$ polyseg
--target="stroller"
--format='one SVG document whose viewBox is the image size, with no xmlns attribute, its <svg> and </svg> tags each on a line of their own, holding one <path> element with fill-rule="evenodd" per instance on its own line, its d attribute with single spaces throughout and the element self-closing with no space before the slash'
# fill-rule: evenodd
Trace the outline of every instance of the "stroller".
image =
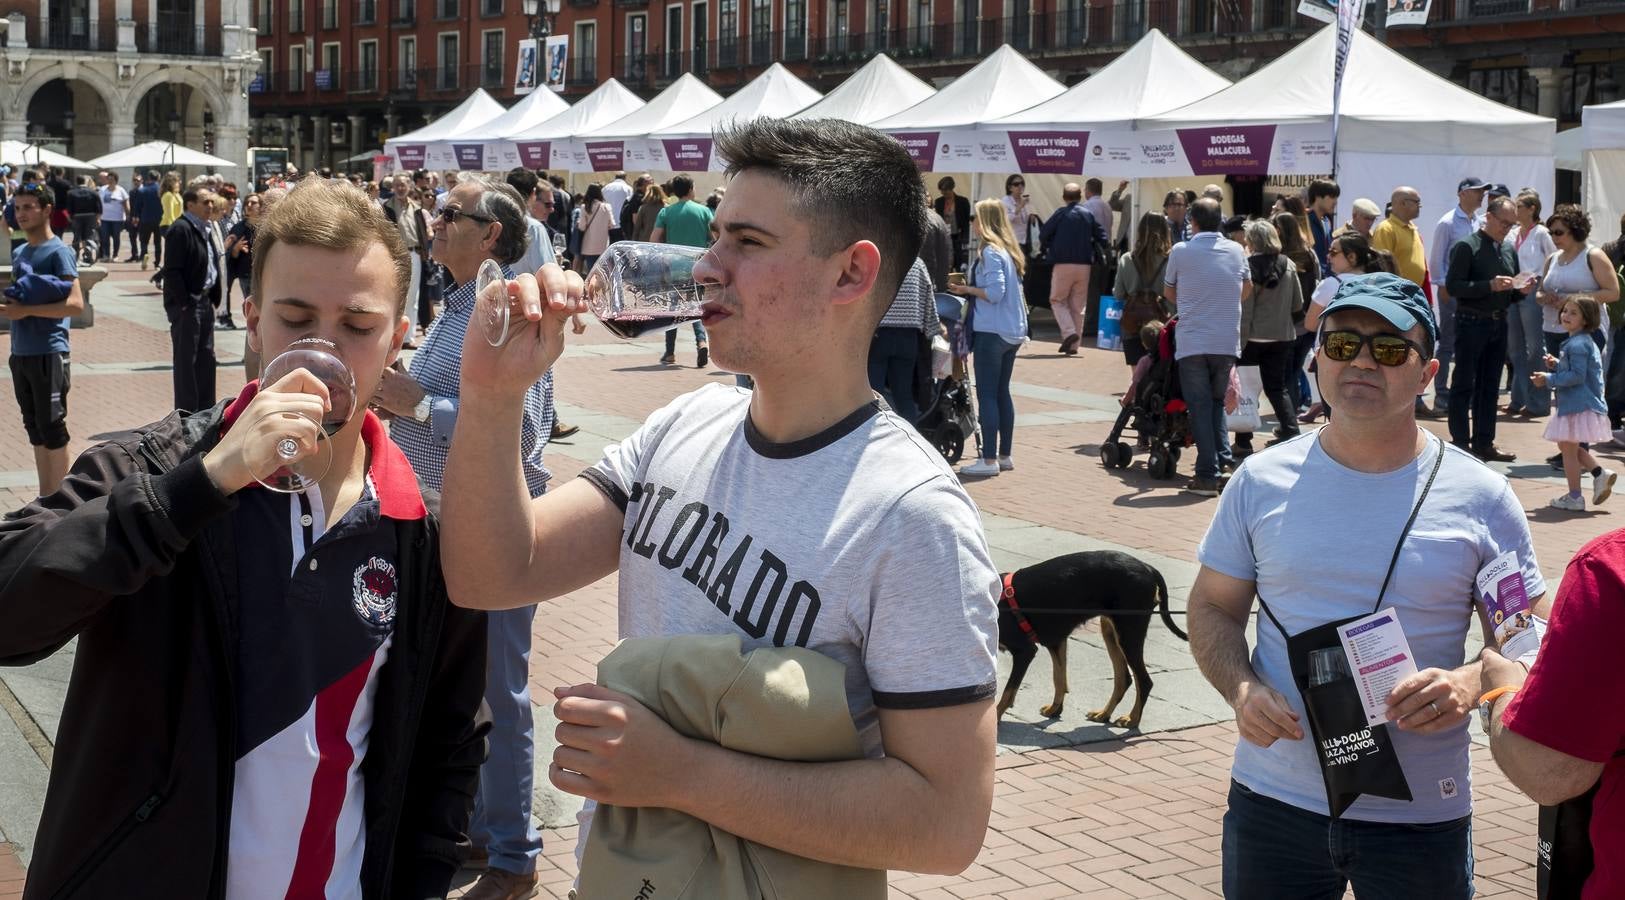
<svg viewBox="0 0 1625 900">
<path fill-rule="evenodd" d="M 1174 476 L 1182 448 L 1193 442 L 1188 409 L 1180 391 L 1177 366 L 1174 359 L 1178 318 L 1167 323 L 1159 340 L 1155 358 L 1146 374 L 1136 386 L 1135 394 L 1119 414 L 1110 433 L 1100 447 L 1100 456 L 1103 466 L 1108 469 L 1130 467 L 1134 448 L 1120 438 L 1131 424 L 1141 439 L 1150 444 L 1146 468 L 1153 479 L 1163 480 Z"/>
<path fill-rule="evenodd" d="M 915 422 L 916 429 L 953 465 L 962 459 L 966 435 L 971 436 L 979 450 L 980 436 L 973 399 L 973 389 L 965 362 L 968 351 L 968 336 L 964 334 L 962 301 L 951 295 L 937 295 L 938 315 L 948 332 L 948 340 L 954 359 L 951 373 L 934 384 L 931 401 Z"/>
</svg>

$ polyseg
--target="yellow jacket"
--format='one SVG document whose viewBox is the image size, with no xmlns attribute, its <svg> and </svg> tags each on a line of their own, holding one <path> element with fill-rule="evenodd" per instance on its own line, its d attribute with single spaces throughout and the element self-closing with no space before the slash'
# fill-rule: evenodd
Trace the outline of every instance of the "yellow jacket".
<svg viewBox="0 0 1625 900">
<path fill-rule="evenodd" d="M 160 199 L 162 210 L 162 215 L 159 225 L 161 227 L 167 227 L 182 215 L 183 209 L 181 194 L 172 192 L 161 192 Z"/>
<path fill-rule="evenodd" d="M 738 635 L 626 639 L 598 665 L 598 684 L 634 697 L 686 736 L 757 756 L 796 761 L 831 761 L 862 758 L 861 745 L 847 705 L 842 664 L 808 649 L 766 647 L 742 654 Z M 611 900 L 650 895 L 661 900 L 883 900 L 887 895 L 886 872 L 822 863 L 750 842 L 680 812 L 658 808 L 624 808 L 601 804 L 596 807 L 583 851 L 578 893 L 582 900 Z"/>
</svg>

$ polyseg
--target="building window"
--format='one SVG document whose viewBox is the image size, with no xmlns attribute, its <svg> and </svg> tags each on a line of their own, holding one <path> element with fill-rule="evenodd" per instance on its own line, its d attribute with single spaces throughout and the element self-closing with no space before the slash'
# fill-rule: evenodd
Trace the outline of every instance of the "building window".
<svg viewBox="0 0 1625 900">
<path fill-rule="evenodd" d="M 458 73 L 460 62 L 460 36 L 456 33 L 447 33 L 439 36 L 438 75 L 438 88 L 442 90 L 453 90 L 459 87 Z"/>
<path fill-rule="evenodd" d="M 806 0 L 785 0 L 783 29 L 784 37 L 784 58 L 788 61 L 796 61 L 806 59 Z"/>
<path fill-rule="evenodd" d="M 442 19 L 450 19 L 459 17 L 459 0 L 437 0 L 437 16 Z"/>
<path fill-rule="evenodd" d="M 263 49 L 258 52 L 260 62 L 259 69 L 250 87 L 251 92 L 270 92 L 275 90 L 274 77 L 274 49 Z"/>
<path fill-rule="evenodd" d="M 340 56 L 340 45 L 336 43 L 323 43 L 321 50 L 321 68 L 317 73 L 317 80 L 316 87 L 320 90 L 333 90 L 339 88 Z"/>
<path fill-rule="evenodd" d="M 1538 86 L 1535 79 L 1527 76 L 1522 68 L 1511 67 L 1507 68 L 1478 69 L 1468 72 L 1467 88 L 1499 103 L 1529 112 L 1535 112 L 1538 108 Z"/>
<path fill-rule="evenodd" d="M 358 69 L 356 75 L 356 82 L 351 89 L 370 92 L 377 90 L 378 62 L 378 40 L 365 40 L 358 43 Z"/>
<path fill-rule="evenodd" d="M 482 85 L 487 88 L 500 87 L 503 83 L 505 30 L 497 29 L 483 32 L 482 77 Z"/>
<path fill-rule="evenodd" d="M 1583 106 L 1611 103 L 1621 99 L 1622 93 L 1618 76 L 1625 74 L 1621 63 L 1604 63 L 1575 65 L 1571 75 L 1563 79 L 1560 100 L 1559 118 L 1564 121 L 1580 121 Z"/>
<path fill-rule="evenodd" d="M 504 5 L 503 0 L 482 0 L 481 7 L 482 15 L 489 17 L 502 15 L 504 11 Z"/>
<path fill-rule="evenodd" d="M 336 30 L 338 26 L 338 0 L 321 0 L 321 27 L 325 30 Z"/>
<path fill-rule="evenodd" d="M 1007 0 L 1006 9 L 1010 14 L 1006 23 L 1005 40 L 1016 49 L 1024 51 L 1033 49 L 1031 28 L 1032 18 L 1032 0 Z M 1191 3 L 1200 3 L 1206 0 L 1186 0 Z"/>
<path fill-rule="evenodd" d="M 597 57 L 596 40 L 596 22 L 582 22 L 575 25 L 575 35 L 576 53 L 573 63 L 574 77 L 568 80 L 580 83 L 595 84 L 597 80 L 596 75 L 596 61 Z"/>
<path fill-rule="evenodd" d="M 958 0 L 958 16 L 955 52 L 959 55 L 975 55 L 979 50 L 978 30 L 980 13 L 979 0 Z"/>
<path fill-rule="evenodd" d="M 832 14 L 830 22 L 830 47 L 835 52 L 845 52 L 848 48 L 849 32 L 850 31 L 848 0 L 834 0 Z"/>
<path fill-rule="evenodd" d="M 268 36 L 273 34 L 274 21 L 273 0 L 256 0 L 256 29 L 260 36 Z"/>
<path fill-rule="evenodd" d="M 633 82 L 642 82 L 648 75 L 647 58 L 647 15 L 641 14 L 628 14 L 627 21 L 626 61 L 624 68 L 624 77 Z"/>
<path fill-rule="evenodd" d="M 418 81 L 417 41 L 415 37 L 403 37 L 399 39 L 397 62 L 398 60 L 396 89 L 404 91 L 415 91 Z"/>
<path fill-rule="evenodd" d="M 681 76 L 684 69 L 682 53 L 683 43 L 683 8 L 679 5 L 667 6 L 666 13 L 665 40 L 666 45 L 662 63 L 662 79 L 673 80 Z"/>
<path fill-rule="evenodd" d="M 891 21 L 891 0 L 870 0 L 869 6 L 870 10 L 869 31 L 871 35 L 866 49 L 884 49 L 889 46 L 888 37 Z M 1010 2 L 1022 2 L 1022 0 L 1010 0 Z"/>
<path fill-rule="evenodd" d="M 931 32 L 932 4 L 930 0 L 917 0 L 911 25 L 912 39 L 914 47 L 928 47 L 932 46 Z"/>
<path fill-rule="evenodd" d="M 696 2 L 692 8 L 692 39 L 691 43 L 693 56 L 692 71 L 697 75 L 704 75 L 708 70 L 708 5 L 704 2 Z"/>
<path fill-rule="evenodd" d="M 302 45 L 289 46 L 289 67 L 287 83 L 289 92 L 299 92 L 304 90 L 305 84 L 304 76 L 305 70 L 305 51 Z"/>
<path fill-rule="evenodd" d="M 361 25 L 367 25 L 376 23 L 377 9 L 377 0 L 355 0 L 355 17 L 354 24 Z"/>
<path fill-rule="evenodd" d="M 287 0 L 288 9 L 289 33 L 295 33 L 304 32 L 304 0 Z"/>
</svg>

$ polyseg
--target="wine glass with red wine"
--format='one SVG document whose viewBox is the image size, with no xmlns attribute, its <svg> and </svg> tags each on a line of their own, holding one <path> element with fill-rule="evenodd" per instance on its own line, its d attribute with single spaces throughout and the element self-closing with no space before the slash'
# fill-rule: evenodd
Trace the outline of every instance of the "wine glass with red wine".
<svg viewBox="0 0 1625 900">
<path fill-rule="evenodd" d="M 705 289 L 694 281 L 693 266 L 709 251 L 705 248 L 627 241 L 611 244 L 585 279 L 585 297 L 591 311 L 613 333 L 628 340 L 650 332 L 670 329 L 702 317 Z M 523 316 L 508 293 L 507 283 L 495 261 L 485 260 L 476 276 L 476 308 L 484 335 L 491 346 L 502 347 L 524 324 Z"/>
<path fill-rule="evenodd" d="M 282 353 L 264 365 L 259 383 L 262 389 L 274 384 L 295 370 L 303 368 L 320 380 L 328 389 L 330 408 L 320 423 L 315 453 L 301 458 L 298 443 L 291 433 L 277 439 L 277 455 L 287 463 L 265 478 L 257 479 L 265 488 L 281 493 L 300 493 L 316 484 L 326 473 L 332 462 L 331 444 L 326 438 L 336 433 L 349 421 L 357 406 L 354 375 L 337 355 L 337 345 L 318 338 L 302 338 L 294 342 Z M 295 413 L 269 413 L 266 417 L 308 418 Z"/>
</svg>

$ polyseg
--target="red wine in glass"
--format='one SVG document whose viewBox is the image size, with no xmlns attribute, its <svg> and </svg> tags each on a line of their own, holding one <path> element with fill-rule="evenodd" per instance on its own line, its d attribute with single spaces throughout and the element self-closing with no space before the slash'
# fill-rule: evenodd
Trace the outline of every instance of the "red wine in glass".
<svg viewBox="0 0 1625 900">
<path fill-rule="evenodd" d="M 584 288 L 585 298 L 590 309 L 609 331 L 624 339 L 631 339 L 647 333 L 673 328 L 684 322 L 701 319 L 706 289 L 695 280 L 694 265 L 710 250 L 706 248 L 628 241 L 611 244 L 587 276 Z"/>
<path fill-rule="evenodd" d="M 650 332 L 661 331 L 677 327 L 685 322 L 697 320 L 702 317 L 699 312 L 658 313 L 621 312 L 600 319 L 603 325 L 614 334 L 624 339 L 633 339 Z"/>
</svg>

